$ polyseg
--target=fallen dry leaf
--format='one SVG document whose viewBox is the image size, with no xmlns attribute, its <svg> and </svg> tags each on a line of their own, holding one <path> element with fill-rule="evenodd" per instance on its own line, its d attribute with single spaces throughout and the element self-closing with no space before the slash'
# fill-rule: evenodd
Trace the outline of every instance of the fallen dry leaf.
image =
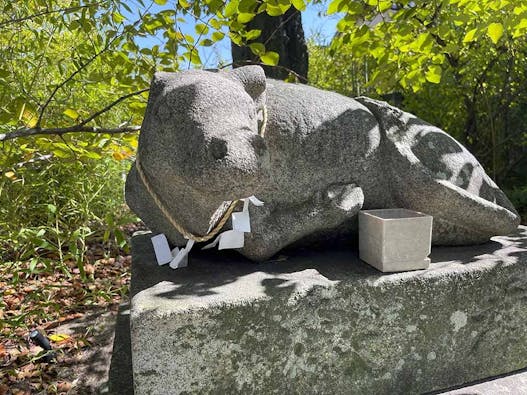
<svg viewBox="0 0 527 395">
<path fill-rule="evenodd" d="M 57 390 L 60 392 L 66 392 L 70 390 L 71 390 L 72 386 L 73 385 L 69 382 L 58 382 L 57 385 Z"/>
<path fill-rule="evenodd" d="M 70 336 L 66 334 L 52 334 L 48 336 L 49 340 L 53 341 L 51 342 L 60 343 L 70 339 Z"/>
<path fill-rule="evenodd" d="M 90 264 L 86 264 L 84 267 L 85 273 L 90 275 L 95 273 L 95 268 L 94 266 Z"/>
<path fill-rule="evenodd" d="M 4 345 L 2 344 L 0 344 L 0 358 L 5 358 L 8 354 L 6 349 Z"/>
<path fill-rule="evenodd" d="M 97 347 L 88 334 L 85 338 L 58 333 L 48 335 L 57 357 L 53 363 L 31 362 L 42 352 L 41 348 L 28 342 L 28 334 L 32 329 L 49 330 L 71 320 L 82 317 L 96 306 L 100 306 L 108 310 L 115 311 L 130 281 L 130 256 L 118 255 L 113 258 L 107 258 L 108 250 L 98 243 L 87 247 L 92 252 L 84 263 L 84 271 L 90 276 L 88 281 L 82 279 L 76 268 L 77 263 L 71 259 L 59 264 L 66 270 L 50 270 L 50 266 L 49 259 L 59 258 L 52 253 L 38 252 L 49 261 L 45 264 L 40 261 L 33 272 L 29 270 L 30 262 L 17 262 L 17 266 L 0 266 L 0 319 L 4 319 L 3 326 L 0 330 L 0 362 L 3 371 L 0 375 L 0 395 L 60 393 L 70 393 L 74 385 L 58 373 L 60 369 L 66 368 L 83 356 L 82 349 L 89 347 Z"/>
</svg>

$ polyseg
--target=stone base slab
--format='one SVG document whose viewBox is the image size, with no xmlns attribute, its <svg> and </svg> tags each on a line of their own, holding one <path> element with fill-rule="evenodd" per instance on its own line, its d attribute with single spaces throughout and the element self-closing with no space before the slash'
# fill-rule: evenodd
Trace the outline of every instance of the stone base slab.
<svg viewBox="0 0 527 395">
<path fill-rule="evenodd" d="M 382 274 L 360 261 L 354 249 L 286 251 L 275 261 L 255 265 L 233 252 L 200 252 L 192 250 L 188 268 L 175 270 L 157 266 L 149 235 L 135 236 L 132 242 L 132 273 L 131 340 L 135 394 L 217 393 L 358 394 L 411 394 L 438 390 L 521 369 L 527 366 L 527 227 L 520 226 L 515 235 L 494 238 L 487 244 L 468 247 L 433 248 L 428 270 L 391 274 Z"/>
</svg>

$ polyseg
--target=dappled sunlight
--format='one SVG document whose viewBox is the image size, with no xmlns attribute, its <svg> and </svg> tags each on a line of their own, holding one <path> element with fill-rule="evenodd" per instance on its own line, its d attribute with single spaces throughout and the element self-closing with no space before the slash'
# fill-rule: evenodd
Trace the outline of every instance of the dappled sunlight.
<svg viewBox="0 0 527 395">
<path fill-rule="evenodd" d="M 292 255 L 281 255 L 280 259 L 256 264 L 232 252 L 215 254 L 194 251 L 188 268 L 174 270 L 157 266 L 148 237 L 135 241 L 145 250 L 140 263 L 134 266 L 134 280 L 140 276 L 145 276 L 150 279 L 149 286 L 140 285 L 135 291 L 132 304 L 141 305 L 141 311 L 152 310 L 158 314 L 179 309 L 187 311 L 223 304 L 250 303 L 280 295 L 286 295 L 289 304 L 308 295 L 316 289 L 330 289 L 338 286 L 343 281 L 357 281 L 357 285 L 363 281 L 376 286 L 383 284 L 438 278 L 446 276 L 462 276 L 494 270 L 500 270 L 516 264 L 527 255 L 527 227 L 519 227 L 517 232 L 511 235 L 493 237 L 491 241 L 477 246 L 434 247 L 430 256 L 432 262 L 427 270 L 422 270 L 398 273 L 381 273 L 360 260 L 355 248 L 348 246 L 333 247 L 329 250 L 300 248 L 285 250 Z"/>
</svg>

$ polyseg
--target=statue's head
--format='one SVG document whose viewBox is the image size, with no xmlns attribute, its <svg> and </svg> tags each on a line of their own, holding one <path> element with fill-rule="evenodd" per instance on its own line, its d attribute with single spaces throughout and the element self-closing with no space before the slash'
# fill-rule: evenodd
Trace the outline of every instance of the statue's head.
<svg viewBox="0 0 527 395">
<path fill-rule="evenodd" d="M 209 194 L 213 193 L 223 200 L 228 200 L 253 195 L 261 182 L 268 159 L 266 145 L 260 132 L 265 102 L 266 79 L 263 70 L 258 66 L 247 66 L 227 72 L 191 71 L 176 73 L 156 73 L 151 84 L 149 101 L 140 137 L 139 154 L 143 165 L 161 171 L 165 179 L 177 179 L 198 193 Z"/>
</svg>

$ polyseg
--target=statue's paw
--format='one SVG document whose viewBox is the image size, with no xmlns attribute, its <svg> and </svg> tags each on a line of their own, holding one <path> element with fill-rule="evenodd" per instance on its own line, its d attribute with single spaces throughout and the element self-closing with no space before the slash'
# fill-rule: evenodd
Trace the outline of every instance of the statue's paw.
<svg viewBox="0 0 527 395">
<path fill-rule="evenodd" d="M 326 191 L 326 197 L 332 206 L 338 210 L 349 216 L 356 214 L 362 207 L 364 202 L 364 197 L 362 189 L 354 184 L 331 184 Z"/>
</svg>

